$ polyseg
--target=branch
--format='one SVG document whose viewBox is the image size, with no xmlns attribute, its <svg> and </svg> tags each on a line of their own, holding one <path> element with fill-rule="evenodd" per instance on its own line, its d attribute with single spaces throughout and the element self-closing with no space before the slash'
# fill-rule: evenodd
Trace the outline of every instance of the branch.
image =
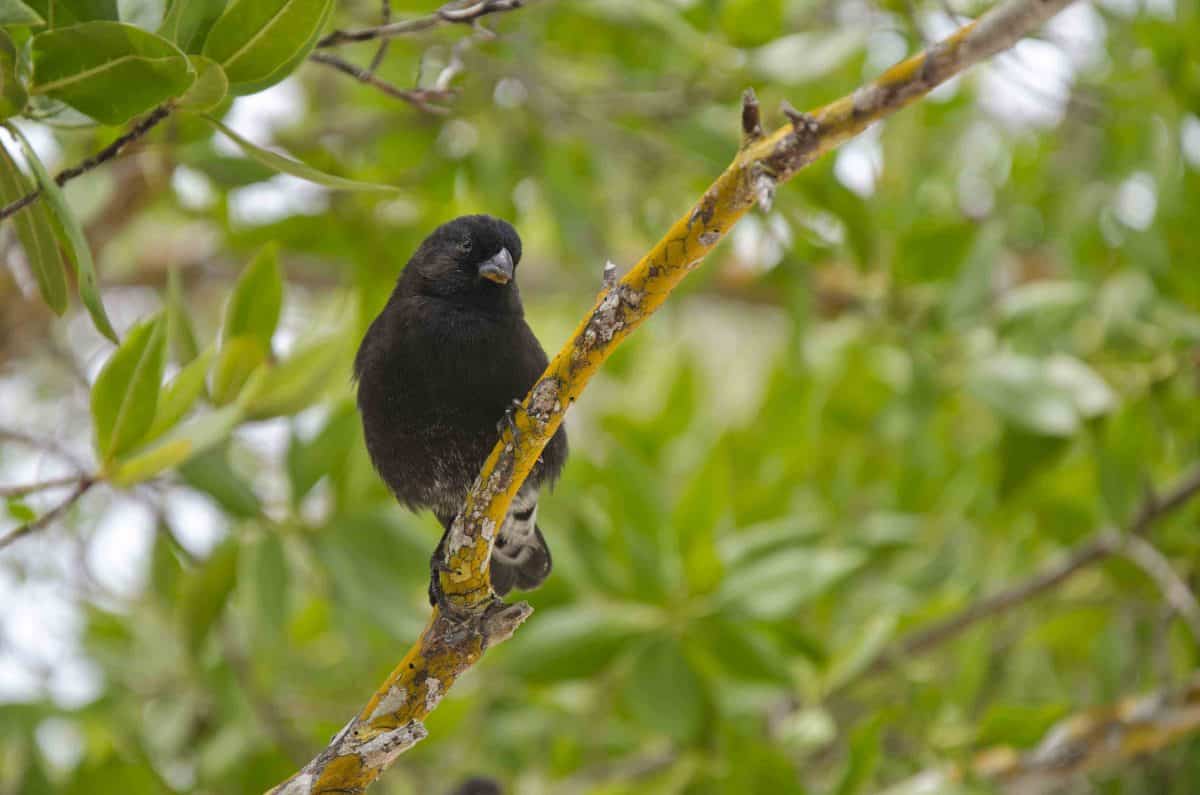
<svg viewBox="0 0 1200 795">
<path fill-rule="evenodd" d="M 477 0 L 473 2 L 449 2 L 430 15 L 355 31 L 335 30 L 320 40 L 315 47 L 319 49 L 379 39 L 389 39 L 404 35 L 421 32 L 448 24 L 471 24 L 488 15 L 516 10 L 524 6 L 524 0 Z"/>
<path fill-rule="evenodd" d="M 1036 795 L 1060 790 L 1076 782 L 1082 774 L 1102 770 L 1158 750 L 1200 730 L 1200 672 L 1195 672 L 1187 685 L 1175 691 L 1164 690 L 1071 715 L 1052 727 L 1037 746 L 1025 752 L 1006 746 L 989 749 L 976 755 L 965 765 L 952 764 L 925 771 L 887 789 L 878 795 L 909 795 L 959 790 L 956 785 L 969 781 L 991 784 L 1000 792 L 1015 795 Z"/>
<path fill-rule="evenodd" d="M 1158 521 L 1177 510 L 1200 493 L 1200 465 L 1181 478 L 1161 495 L 1148 494 L 1129 525 L 1126 536 L 1111 530 L 1101 530 L 1088 540 L 1074 548 L 1067 556 L 1028 578 L 973 603 L 952 616 L 912 633 L 885 650 L 871 663 L 854 676 L 840 683 L 834 691 L 846 690 L 853 683 L 927 652 L 956 637 L 974 624 L 1023 604 L 1055 588 L 1084 569 L 1103 561 L 1124 550 L 1147 534 Z M 1191 621 L 1177 603 L 1171 604 Z"/>
<path fill-rule="evenodd" d="M 75 166 L 65 169 L 55 176 L 55 182 L 60 186 L 77 177 L 116 157 L 126 146 L 142 137 L 167 116 L 171 110 L 169 105 L 164 104 L 153 111 L 137 123 L 131 129 L 95 154 L 82 161 Z M 36 200 L 40 195 L 40 189 L 36 189 L 30 193 L 0 209 L 0 220 L 7 218 Z"/>
<path fill-rule="evenodd" d="M 17 498 L 41 491 L 77 484 L 81 479 L 78 475 L 72 475 L 34 483 L 11 486 L 0 486 L 0 499 Z"/>
<path fill-rule="evenodd" d="M 376 76 L 372 70 L 362 69 L 337 56 L 326 53 L 313 53 L 308 57 L 311 61 L 329 66 L 381 91 L 389 96 L 402 100 L 425 112 L 441 115 L 448 113 L 447 108 L 429 103 L 436 101 L 442 101 L 452 98 L 457 92 L 447 89 L 402 89 Z"/>
<path fill-rule="evenodd" d="M 1192 635 L 1194 641 L 1200 644 L 1200 606 L 1195 595 L 1182 577 L 1175 572 L 1170 562 L 1160 550 L 1140 535 L 1131 535 L 1122 540 L 1121 551 L 1124 556 L 1139 566 L 1156 583 L 1170 607 L 1183 619 Z"/>
<path fill-rule="evenodd" d="M 79 500 L 97 481 L 93 477 L 89 476 L 78 480 L 76 487 L 63 501 L 46 513 L 36 519 L 18 527 L 6 535 L 0 538 L 0 550 L 21 538 L 48 526 Z"/>
<path fill-rule="evenodd" d="M 16 443 L 32 449 L 55 455 L 82 473 L 86 468 L 81 460 L 55 439 L 37 436 L 8 427 L 0 427 L 0 441 L 7 441 Z"/>
<path fill-rule="evenodd" d="M 1069 4 L 1071 0 L 1009 0 L 928 51 L 901 62 L 861 89 L 740 148 L 732 163 L 685 216 L 612 288 L 603 290 L 598 301 L 525 398 L 514 418 L 515 431 L 501 439 L 492 451 L 449 532 L 438 573 L 451 615 L 436 606 L 426 630 L 367 704 L 314 760 L 271 792 L 285 795 L 362 792 L 405 750 L 427 734 L 421 721 L 460 674 L 476 662 L 488 646 L 507 638 L 532 612 L 526 602 L 506 606 L 494 596 L 488 575 L 492 543 L 513 498 L 570 407 L 614 349 L 665 302 L 670 293 L 755 203 L 768 201 L 776 185 L 861 130 L 910 103 L 969 66 L 1006 47 Z"/>
</svg>

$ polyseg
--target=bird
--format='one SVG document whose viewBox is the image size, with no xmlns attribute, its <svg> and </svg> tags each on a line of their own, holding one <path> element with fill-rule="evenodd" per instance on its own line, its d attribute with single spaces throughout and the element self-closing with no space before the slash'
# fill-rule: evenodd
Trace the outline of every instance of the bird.
<svg viewBox="0 0 1200 795">
<path fill-rule="evenodd" d="M 398 501 L 414 513 L 429 508 L 445 530 L 431 561 L 430 602 L 444 605 L 437 574 L 449 530 L 483 464 L 507 424 L 512 427 L 512 412 L 547 367 L 547 355 L 526 321 L 515 275 L 523 253 L 520 237 L 511 224 L 488 214 L 460 216 L 439 226 L 423 240 L 402 271 L 383 309 L 368 327 L 355 357 L 354 374 L 366 448 L 375 468 Z M 490 562 L 490 581 L 497 595 L 536 588 L 551 574 L 552 556 L 536 520 L 540 489 L 554 486 L 569 453 L 565 429 L 560 426 L 514 498 L 495 541 Z"/>
</svg>

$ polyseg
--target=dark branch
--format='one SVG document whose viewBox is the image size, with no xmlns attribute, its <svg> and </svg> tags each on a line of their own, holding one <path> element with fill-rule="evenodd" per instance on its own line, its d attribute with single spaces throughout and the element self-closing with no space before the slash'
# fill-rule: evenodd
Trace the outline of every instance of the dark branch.
<svg viewBox="0 0 1200 795">
<path fill-rule="evenodd" d="M 360 68 L 335 55 L 323 53 L 314 53 L 308 57 L 314 62 L 326 65 L 352 77 L 360 82 L 373 87 L 392 97 L 402 100 L 425 112 L 441 115 L 448 113 L 448 108 L 431 103 L 452 99 L 456 93 L 453 89 L 440 90 L 412 89 L 407 91 L 377 77 L 369 71 Z"/>
<path fill-rule="evenodd" d="M 52 523 L 78 501 L 97 481 L 89 476 L 79 480 L 74 490 L 63 501 L 46 513 L 34 520 L 18 527 L 6 535 L 0 538 L 0 549 L 3 549 L 18 539 L 42 529 Z"/>
<path fill-rule="evenodd" d="M 488 15 L 511 11 L 522 7 L 524 0 L 477 0 L 473 2 L 456 2 L 448 3 L 429 15 L 355 31 L 336 30 L 321 39 L 316 45 L 318 49 L 379 39 L 387 39 L 428 30 L 447 24 L 470 24 Z"/>
<path fill-rule="evenodd" d="M 77 484 L 80 480 L 78 474 L 39 482 L 12 486 L 0 486 L 0 499 L 17 498 L 38 492 Z"/>
<path fill-rule="evenodd" d="M 1082 570 L 1105 560 L 1122 551 L 1126 542 L 1120 533 L 1110 530 L 1103 530 L 1072 550 L 1067 556 L 1027 579 L 977 601 L 955 614 L 903 638 L 882 653 L 856 676 L 840 684 L 837 689 L 843 690 L 854 682 L 902 663 L 906 660 L 925 653 L 954 638 L 979 621 L 992 617 L 1033 599 L 1055 588 Z M 1200 493 L 1200 467 L 1196 467 L 1163 493 L 1145 497 L 1126 530 L 1131 537 L 1142 537 L 1161 519 L 1177 510 Z"/>
<path fill-rule="evenodd" d="M 153 111 L 133 126 L 130 130 L 96 153 L 71 168 L 65 169 L 55 176 L 55 182 L 60 186 L 77 177 L 116 157 L 126 146 L 142 137 L 169 115 L 171 108 L 164 104 Z M 7 218 L 35 201 L 40 195 L 40 189 L 36 189 L 30 193 L 0 209 L 0 220 Z"/>
</svg>

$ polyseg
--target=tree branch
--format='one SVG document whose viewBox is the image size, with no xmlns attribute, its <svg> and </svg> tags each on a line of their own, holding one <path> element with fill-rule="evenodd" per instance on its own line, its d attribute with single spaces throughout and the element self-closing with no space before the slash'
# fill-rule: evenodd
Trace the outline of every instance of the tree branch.
<svg viewBox="0 0 1200 795">
<path fill-rule="evenodd" d="M 352 77 L 360 82 L 378 89 L 387 95 L 409 103 L 420 110 L 434 114 L 443 115 L 449 112 L 447 108 L 429 103 L 450 99 L 457 93 L 452 89 L 402 89 L 374 75 L 373 70 L 362 69 L 339 57 L 328 53 L 314 53 L 309 56 L 310 61 L 326 65 Z"/>
<path fill-rule="evenodd" d="M 55 176 L 55 182 L 60 186 L 77 177 L 116 157 L 128 145 L 144 136 L 168 115 L 172 108 L 164 103 L 138 122 L 127 132 L 93 155 L 85 159 L 75 166 L 65 169 Z M 33 202 L 40 196 L 40 189 L 36 189 L 30 193 L 0 209 L 0 220 L 7 218 Z"/>
<path fill-rule="evenodd" d="M 82 479 L 78 475 L 55 478 L 40 482 L 10 486 L 0 486 L 0 499 L 23 497 L 29 494 L 76 484 Z"/>
<path fill-rule="evenodd" d="M 959 790 L 957 785 L 969 781 L 990 784 L 1000 792 L 1015 795 L 1037 795 L 1061 790 L 1074 782 L 1083 774 L 1110 768 L 1119 763 L 1141 757 L 1200 730 L 1200 672 L 1195 672 L 1187 685 L 1177 690 L 1164 690 L 1071 715 L 1054 725 L 1035 748 L 1023 751 L 1006 746 L 989 749 L 976 755 L 965 765 L 952 764 L 925 771 L 885 790 L 878 795 L 911 795 Z"/>
<path fill-rule="evenodd" d="M 1122 540 L 1121 551 L 1124 556 L 1139 566 L 1157 585 L 1167 603 L 1181 617 L 1191 633 L 1194 641 L 1200 645 L 1200 606 L 1195 595 L 1182 577 L 1176 573 L 1170 562 L 1157 547 L 1140 535 L 1130 535 Z"/>
<path fill-rule="evenodd" d="M 452 615 L 435 607 L 426 630 L 367 704 L 314 760 L 271 792 L 283 795 L 362 792 L 405 750 L 426 735 L 422 720 L 459 676 L 475 663 L 489 646 L 506 638 L 532 613 L 526 602 L 506 606 L 494 596 L 488 574 L 492 543 L 513 498 L 566 414 L 597 370 L 622 341 L 662 305 L 670 293 L 755 203 L 770 199 L 774 186 L 860 131 L 910 103 L 969 66 L 1008 46 L 1069 4 L 1071 0 L 1009 0 L 929 50 L 899 63 L 853 94 L 821 108 L 739 149 L 732 163 L 698 201 L 630 271 L 601 297 L 525 398 L 514 418 L 515 432 L 505 435 L 492 451 L 449 532 L 439 576 Z M 485 0 L 471 7 L 494 6 Z"/>
<path fill-rule="evenodd" d="M 450 2 L 428 15 L 356 31 L 335 30 L 320 40 L 315 47 L 319 49 L 379 39 L 387 39 L 428 30 L 448 24 L 471 24 L 488 15 L 512 11 L 522 7 L 526 0 L 476 0 L 472 2 Z"/>
<path fill-rule="evenodd" d="M 89 476 L 79 479 L 75 488 L 63 501 L 49 511 L 36 519 L 18 527 L 6 535 L 0 538 L 0 549 L 4 548 L 20 538 L 33 533 L 47 526 L 53 522 L 73 505 L 97 482 L 94 478 Z"/>
<path fill-rule="evenodd" d="M 836 691 L 842 691 L 858 681 L 927 652 L 954 638 L 978 622 L 1007 611 L 1052 590 L 1084 569 L 1099 563 L 1128 548 L 1133 539 L 1139 540 L 1150 531 L 1156 522 L 1180 508 L 1200 493 L 1200 466 L 1197 466 L 1160 495 L 1148 494 L 1139 507 L 1127 530 L 1128 537 L 1109 529 L 1099 531 L 1092 538 L 1077 546 L 1063 558 L 1026 579 L 979 600 L 947 618 L 916 631 L 896 642 L 856 675 L 838 684 Z"/>
</svg>

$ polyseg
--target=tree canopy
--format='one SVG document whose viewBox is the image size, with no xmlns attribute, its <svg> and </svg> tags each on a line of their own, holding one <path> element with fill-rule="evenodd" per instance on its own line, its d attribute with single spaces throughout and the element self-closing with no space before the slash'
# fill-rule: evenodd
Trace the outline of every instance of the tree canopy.
<svg viewBox="0 0 1200 795">
<path fill-rule="evenodd" d="M 475 664 L 424 719 L 424 737 L 372 789 L 383 793 L 708 793 L 942 791 L 1190 793 L 1200 772 L 1195 699 L 1200 613 L 1196 598 L 1200 329 L 1200 11 L 1193 3 L 1076 2 L 1028 37 L 846 142 L 776 187 L 746 177 L 760 204 L 702 247 L 716 249 L 595 374 L 568 414 L 573 456 L 539 514 L 557 564 L 524 625 Z M 896 63 L 937 45 L 991 3 L 824 3 L 796 0 L 387 3 L 279 0 L 101 2 L 6 0 L 0 10 L 0 199 L 9 218 L 0 229 L 0 643 L 0 792 L 261 792 L 297 773 L 359 710 L 427 624 L 428 559 L 440 528 L 397 507 L 366 458 L 349 375 L 353 351 L 417 243 L 442 220 L 483 211 L 512 220 L 525 242 L 519 277 L 529 321 L 552 354 L 603 301 L 605 262 L 627 274 L 728 168 L 774 129 L 803 143 L 810 110 L 847 96 L 854 111 L 885 98 L 862 89 Z M 738 107 L 747 85 L 756 90 L 761 139 Z"/>
</svg>

